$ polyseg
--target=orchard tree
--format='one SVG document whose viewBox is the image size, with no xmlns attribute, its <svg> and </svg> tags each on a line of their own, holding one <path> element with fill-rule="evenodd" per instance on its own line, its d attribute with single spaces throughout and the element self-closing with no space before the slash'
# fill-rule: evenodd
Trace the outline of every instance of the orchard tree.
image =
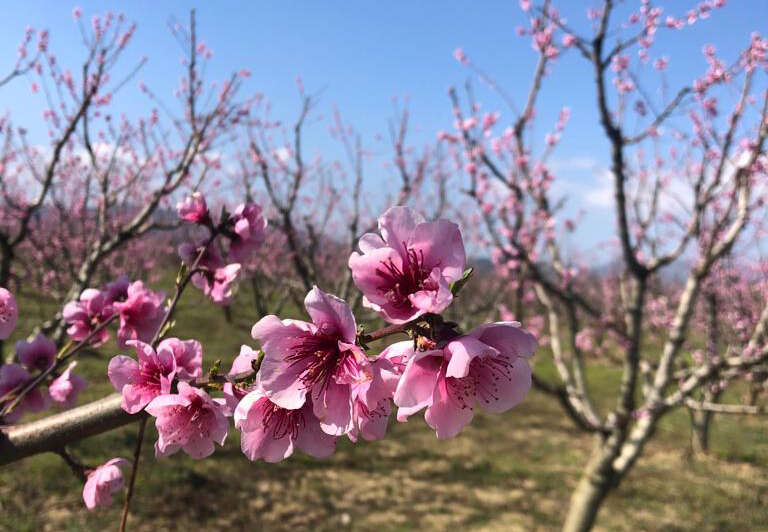
<svg viewBox="0 0 768 532">
<path fill-rule="evenodd" d="M 768 44 L 760 35 L 745 36 L 745 48 L 736 58 L 720 58 L 712 45 L 704 47 L 705 73 L 671 93 L 663 80 L 669 61 L 653 46 L 660 32 L 679 32 L 705 18 L 726 2 L 706 0 L 678 17 L 645 0 L 623 20 L 614 1 L 607 0 L 587 13 L 592 28 L 582 31 L 565 20 L 552 3 L 520 2 L 531 23 L 518 32 L 529 36 L 539 59 L 524 103 L 510 127 L 497 134 L 498 112 L 482 114 L 469 89 L 465 106 L 457 90 L 450 93 L 455 115 L 455 132 L 440 135 L 456 152 L 467 181 L 467 193 L 475 202 L 495 248 L 496 265 L 515 283 L 524 283 L 545 311 L 549 344 L 560 381 L 553 383 L 533 376 L 537 387 L 556 396 L 577 425 L 595 436 L 592 454 L 574 491 L 563 530 L 582 531 L 592 528 L 602 503 L 632 469 L 664 416 L 684 406 L 705 417 L 711 412 L 751 414 L 764 411 L 755 405 L 719 404 L 715 391 L 763 366 L 768 356 L 768 309 L 765 298 L 756 298 L 756 307 L 736 315 L 721 310 L 718 292 L 733 290 L 722 278 L 739 243 L 765 237 L 768 112 L 768 92 L 764 91 Z M 548 160 L 565 130 L 570 111 L 565 107 L 539 150 L 532 135 L 542 84 L 564 53 L 577 53 L 584 59 L 584 73 L 593 82 L 599 125 L 606 138 L 615 216 L 617 262 L 597 284 L 586 261 L 564 251 L 564 243 L 577 221 L 566 218 L 552 185 L 557 178 Z M 614 406 L 597 405 L 584 375 L 599 353 L 618 361 L 621 367 Z M 497 85 L 459 49 L 455 58 L 497 89 Z M 664 272 L 676 268 L 687 273 L 679 288 L 665 280 Z M 662 81 L 661 91 L 648 87 L 648 67 L 657 71 Z M 702 356 L 697 331 L 707 330 L 708 343 Z M 700 305 L 707 325 L 696 327 L 694 322 Z M 758 255 L 740 254 L 739 267 Z M 739 331 L 734 338 L 722 330 Z"/>
<path fill-rule="evenodd" d="M 156 231 L 174 229 L 179 225 L 170 213 L 179 190 L 205 188 L 208 172 L 219 164 L 220 148 L 229 133 L 248 112 L 248 103 L 235 100 L 244 72 L 236 73 L 223 82 L 207 85 L 202 73 L 212 54 L 196 37 L 193 11 L 189 26 L 176 25 L 171 28 L 184 53 L 184 70 L 177 89 L 178 107 L 165 104 L 142 82 L 137 83 L 152 111 L 134 119 L 113 108 L 115 96 L 135 82 L 145 59 L 126 70 L 119 61 L 134 34 L 136 26 L 125 21 L 122 15 L 95 16 L 85 25 L 79 8 L 72 12 L 81 32 L 85 60 L 80 68 L 69 70 L 50 50 L 48 32 L 40 32 L 38 52 L 27 67 L 17 66 L 14 73 L 25 76 L 35 92 L 41 92 L 45 99 L 45 117 L 52 148 L 31 145 L 23 128 L 12 127 L 9 116 L 3 123 L 4 151 L 0 168 L 1 195 L 4 206 L 0 220 L 0 285 L 8 287 L 12 278 L 19 284 L 40 286 L 60 304 L 77 298 L 97 277 L 108 278 L 122 274 L 145 275 L 169 264 L 173 254 L 172 247 Z M 42 326 L 42 331 L 51 335 L 59 345 L 65 337 L 60 313 Z M 32 39 L 29 32 L 22 47 Z"/>
</svg>

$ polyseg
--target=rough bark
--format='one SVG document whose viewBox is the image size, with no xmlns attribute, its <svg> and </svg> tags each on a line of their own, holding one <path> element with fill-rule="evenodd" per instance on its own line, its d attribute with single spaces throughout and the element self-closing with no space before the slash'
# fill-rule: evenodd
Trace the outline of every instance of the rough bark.
<svg viewBox="0 0 768 532">
<path fill-rule="evenodd" d="M 584 469 L 581 477 L 572 494 L 562 532 L 586 532 L 592 529 L 598 513 L 605 499 L 619 480 L 612 467 L 613 455 L 605 449 L 605 444 L 598 441 L 592 456 Z"/>
<path fill-rule="evenodd" d="M 54 452 L 69 444 L 116 428 L 138 420 L 143 414 L 132 415 L 125 412 L 121 407 L 122 396 L 118 394 L 113 394 L 105 398 L 76 408 L 32 422 L 3 428 L 0 432 L 0 466 L 43 452 Z"/>
</svg>

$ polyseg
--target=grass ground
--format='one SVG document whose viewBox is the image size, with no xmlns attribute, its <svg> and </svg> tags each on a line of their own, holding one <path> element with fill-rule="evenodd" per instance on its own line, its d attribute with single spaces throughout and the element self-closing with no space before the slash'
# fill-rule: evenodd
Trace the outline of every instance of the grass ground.
<svg viewBox="0 0 768 532">
<path fill-rule="evenodd" d="M 356 531 L 463 531 L 556 530 L 566 511 L 570 491 L 590 450 L 590 438 L 574 428 L 554 401 L 534 391 L 522 405 L 503 415 L 479 415 L 461 435 L 450 441 L 438 441 L 419 416 L 404 424 L 393 423 L 387 440 L 354 445 L 341 440 L 336 454 L 328 460 L 314 460 L 298 453 L 281 464 L 249 463 L 240 452 L 237 432 L 232 431 L 225 447 L 208 460 L 194 461 L 182 454 L 156 461 L 151 446 L 156 434 L 151 424 L 142 459 L 129 529 L 152 532 L 177 530 Z M 652 444 L 624 484 L 609 498 L 598 519 L 598 530 L 625 531 L 768 531 L 768 429 L 761 419 L 717 418 L 714 425 L 712 456 L 694 459 L 689 456 L 687 414 L 680 412 L 666 419 Z M 71 531 L 116 529 L 120 513 L 120 500 L 110 508 L 89 513 L 82 504 L 80 484 L 57 455 L 40 455 L 0 469 L 0 531 Z M 228 325 L 222 313 L 191 291 L 182 299 L 175 336 L 203 338 L 206 364 L 218 357 L 228 363 L 243 343 L 252 343 L 248 331 L 255 318 L 245 293 L 233 310 L 234 323 Z M 136 427 L 129 426 L 75 445 L 73 451 L 83 462 L 94 465 L 116 456 L 131 457 Z M 98 398 L 112 391 L 105 377 L 107 358 L 116 352 L 113 345 L 81 358 L 81 370 L 93 384 L 81 395 L 81 402 Z M 607 400 L 616 370 L 597 366 L 588 377 Z M 21 308 L 29 316 L 47 313 L 46 305 L 23 299 Z M 537 370 L 545 374 L 553 370 L 540 355 Z"/>
</svg>

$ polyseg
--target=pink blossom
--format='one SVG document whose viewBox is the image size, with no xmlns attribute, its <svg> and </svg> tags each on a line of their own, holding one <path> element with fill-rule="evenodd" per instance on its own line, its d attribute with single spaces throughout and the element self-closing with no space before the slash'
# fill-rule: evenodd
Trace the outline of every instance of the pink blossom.
<svg viewBox="0 0 768 532">
<path fill-rule="evenodd" d="M 412 342 L 400 342 L 386 348 L 371 365 L 372 378 L 353 385 L 353 430 L 346 435 L 353 441 L 357 441 L 358 434 L 368 441 L 378 440 L 385 436 L 389 418 L 392 410 L 392 400 L 398 381 L 402 374 L 408 357 L 412 354 Z"/>
<path fill-rule="evenodd" d="M 445 141 L 454 144 L 458 142 L 459 140 L 458 136 L 452 134 L 445 131 L 438 131 L 437 136 L 438 140 L 443 141 Z"/>
<path fill-rule="evenodd" d="M 241 264 L 235 263 L 215 270 L 209 283 L 204 289 L 205 295 L 209 296 L 214 303 L 221 305 L 226 305 L 230 304 L 234 293 L 234 286 L 241 270 Z"/>
<path fill-rule="evenodd" d="M 625 55 L 615 55 L 612 60 L 611 69 L 616 72 L 621 72 L 627 69 L 630 61 L 629 56 Z"/>
<path fill-rule="evenodd" d="M 477 126 L 477 122 L 478 124 L 477 118 L 473 117 L 471 117 L 464 119 L 459 125 L 459 129 L 461 129 L 465 131 L 468 131 L 472 129 Z"/>
<path fill-rule="evenodd" d="M 18 320 L 18 308 L 16 300 L 11 292 L 4 288 L 0 287 L 0 341 L 8 338 L 15 328 Z"/>
<path fill-rule="evenodd" d="M 462 48 L 456 48 L 454 51 L 454 57 L 457 61 L 463 65 L 469 64 L 468 63 L 468 59 L 465 53 Z"/>
<path fill-rule="evenodd" d="M 298 409 L 304 405 L 309 394 L 312 400 L 314 413 L 321 421 L 321 427 L 327 434 L 340 435 L 352 430 L 353 385 L 372 378 L 370 363 L 361 348 L 355 345 L 356 335 L 356 323 L 350 308 L 344 301 L 314 287 L 307 295 L 304 304 L 314 323 L 295 320 L 279 320 L 275 315 L 268 315 L 255 324 L 252 330 L 252 337 L 260 340 L 265 355 L 260 368 L 258 381 L 269 399 L 281 408 Z"/>
<path fill-rule="evenodd" d="M 206 248 L 197 266 L 207 270 L 192 275 L 192 283 L 215 303 L 222 305 L 228 305 L 232 300 L 234 284 L 238 278 L 241 270 L 241 265 L 237 263 L 225 265 L 223 259 L 214 245 L 210 244 Z M 184 243 L 179 248 L 179 254 L 184 262 L 190 266 L 194 263 L 202 247 L 207 244 L 205 240 L 196 245 L 191 243 Z"/>
<path fill-rule="evenodd" d="M 113 281 L 108 283 L 107 284 L 103 291 L 105 295 L 107 305 L 110 305 L 115 302 L 125 300 L 128 296 L 128 289 L 131 283 L 127 276 L 122 275 Z"/>
<path fill-rule="evenodd" d="M 23 367 L 18 364 L 6 364 L 0 367 L 0 398 L 10 394 L 11 398 L 34 378 Z M 39 387 L 33 389 L 25 395 L 12 412 L 1 419 L 7 423 L 12 423 L 16 421 L 26 412 L 34 413 L 45 409 L 48 405 L 48 396 Z"/>
<path fill-rule="evenodd" d="M 76 367 L 78 361 L 73 361 L 64 372 L 51 383 L 49 387 L 49 394 L 52 400 L 58 405 L 65 408 L 70 408 L 75 405 L 79 392 L 83 390 L 87 385 L 87 381 L 79 375 L 72 374 L 72 370 Z"/>
<path fill-rule="evenodd" d="M 482 127 L 483 131 L 487 131 L 491 129 L 498 121 L 500 117 L 500 113 L 496 112 L 491 113 L 486 113 L 483 118 L 482 123 Z"/>
<path fill-rule="evenodd" d="M 83 499 L 87 508 L 91 511 L 97 507 L 112 505 L 112 495 L 122 489 L 124 484 L 123 475 L 120 467 L 126 466 L 130 463 L 122 458 L 113 458 L 89 472 L 83 491 Z"/>
<path fill-rule="evenodd" d="M 263 216 L 261 207 L 256 204 L 241 204 L 236 209 L 231 218 L 233 224 L 234 232 L 229 250 L 229 255 L 237 262 L 243 263 L 247 262 L 253 252 L 264 240 L 267 221 Z"/>
<path fill-rule="evenodd" d="M 62 314 L 64 321 L 70 325 L 66 332 L 73 340 L 80 341 L 85 340 L 99 325 L 108 319 L 114 314 L 114 310 L 106 294 L 96 289 L 86 289 L 81 294 L 79 300 L 70 302 L 65 305 Z M 97 346 L 107 341 L 109 337 L 109 331 L 104 327 L 92 339 L 92 345 Z"/>
<path fill-rule="evenodd" d="M 227 410 L 223 399 L 212 399 L 204 390 L 191 386 L 185 382 L 179 382 L 177 394 L 164 394 L 153 399 L 146 407 L 146 411 L 155 417 L 158 439 L 155 445 L 156 457 L 164 457 L 174 454 L 181 448 L 192 458 L 201 459 L 211 455 L 215 449 L 214 442 L 223 445 L 228 432 Z"/>
<path fill-rule="evenodd" d="M 246 345 L 242 345 L 239 353 L 232 364 L 228 375 L 232 376 L 249 371 L 253 370 L 252 362 L 260 358 L 260 352 L 253 349 Z M 237 385 L 227 381 L 222 388 L 229 408 L 234 411 L 240 401 L 252 388 L 239 383 Z"/>
<path fill-rule="evenodd" d="M 294 409 L 282 408 L 270 400 L 262 389 L 258 387 L 245 396 L 238 404 L 234 414 L 235 426 L 242 431 L 241 448 L 248 459 L 253 461 L 261 459 L 267 462 L 278 462 L 292 455 L 295 447 L 316 458 L 324 458 L 332 455 L 335 450 L 337 438 L 321 430 L 320 421 L 315 414 L 311 399 L 307 399 L 301 407 Z"/>
<path fill-rule="evenodd" d="M 190 268 L 194 264 L 203 247 L 206 246 L 200 259 L 197 263 L 198 268 L 204 268 L 212 272 L 225 265 L 224 261 L 216 246 L 204 239 L 196 243 L 186 242 L 180 245 L 178 249 L 179 256 Z M 206 282 L 204 274 L 200 273 L 193 276 L 192 281 L 194 285 L 202 290 Z"/>
<path fill-rule="evenodd" d="M 567 48 L 571 47 L 575 44 L 577 40 L 575 36 L 571 34 L 565 34 L 562 39 L 562 45 Z"/>
<path fill-rule="evenodd" d="M 150 341 L 156 332 L 164 317 L 162 306 L 164 294 L 154 292 L 144 287 L 142 281 L 135 281 L 128 287 L 126 301 L 116 302 L 112 305 L 120 317 L 120 326 L 118 332 L 118 344 L 122 347 L 126 347 L 128 340 L 139 340 L 143 342 Z"/>
<path fill-rule="evenodd" d="M 545 142 L 548 147 L 554 147 L 560 140 L 560 135 L 555 133 L 547 133 L 545 136 Z"/>
<path fill-rule="evenodd" d="M 177 366 L 173 351 L 167 347 L 156 351 L 149 345 L 140 341 L 133 340 L 128 343 L 136 347 L 138 361 L 128 356 L 119 355 L 112 358 L 108 366 L 108 376 L 113 386 L 123 397 L 122 407 L 126 412 L 133 414 L 142 410 L 151 400 L 160 395 L 170 393 L 172 382 L 177 372 Z"/>
<path fill-rule="evenodd" d="M 590 352 L 595 349 L 595 331 L 590 328 L 585 328 L 578 332 L 575 337 L 575 341 L 576 347 L 582 351 Z"/>
<path fill-rule="evenodd" d="M 195 192 L 178 203 L 177 206 L 177 213 L 182 220 L 193 223 L 202 224 L 211 219 L 210 218 L 208 208 L 205 200 L 200 192 Z"/>
<path fill-rule="evenodd" d="M 202 346 L 197 340 L 189 340 L 183 341 L 176 338 L 168 338 L 160 342 L 157 348 L 158 353 L 167 351 L 171 352 L 174 358 L 176 366 L 176 377 L 182 380 L 189 381 L 202 375 L 202 361 L 203 357 Z"/>
<path fill-rule="evenodd" d="M 349 263 L 355 284 L 364 294 L 364 305 L 379 312 L 391 323 L 405 323 L 427 313 L 439 313 L 446 309 L 453 299 L 449 285 L 462 277 L 466 262 L 464 247 L 460 231 L 456 224 L 443 220 L 428 223 L 412 209 L 405 207 L 393 207 L 386 211 L 378 220 L 381 236 L 370 233 L 363 235 L 358 243 L 362 253 L 353 252 L 349 259 Z"/>
<path fill-rule="evenodd" d="M 32 371 L 41 371 L 50 367 L 53 363 L 57 354 L 56 344 L 41 333 L 38 333 L 34 340 L 29 342 L 23 340 L 16 342 L 16 354 L 20 363 L 28 369 Z"/>
<path fill-rule="evenodd" d="M 496 413 L 504 412 L 519 403 L 526 396 L 531 384 L 531 371 L 526 359 L 531 356 L 538 345 L 533 335 L 520 328 L 517 322 L 497 322 L 481 326 L 464 336 L 451 340 L 444 348 L 415 352 L 409 360 L 394 395 L 394 401 L 398 408 L 398 420 L 406 421 L 409 416 L 426 407 L 425 421 L 436 431 L 438 439 L 455 437 L 472 418 L 476 408 L 481 407 L 487 412 Z"/>
</svg>

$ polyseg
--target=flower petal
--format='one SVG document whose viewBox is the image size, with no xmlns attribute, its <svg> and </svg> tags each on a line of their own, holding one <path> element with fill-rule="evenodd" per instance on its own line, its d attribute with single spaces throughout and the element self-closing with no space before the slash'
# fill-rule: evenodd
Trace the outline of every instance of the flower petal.
<svg viewBox="0 0 768 532">
<path fill-rule="evenodd" d="M 315 285 L 307 295 L 304 301 L 305 307 L 315 325 L 325 334 L 339 337 L 349 342 L 354 342 L 357 334 L 356 323 L 349 305 L 344 300 L 324 292 Z"/>
<path fill-rule="evenodd" d="M 462 336 L 452 341 L 446 346 L 445 351 L 450 354 L 450 359 L 447 366 L 446 373 L 447 377 L 463 378 L 469 374 L 470 366 L 473 359 L 477 357 L 492 356 L 498 355 L 498 351 L 492 347 L 470 336 Z"/>
<path fill-rule="evenodd" d="M 448 388 L 448 380 L 442 376 L 435 387 L 432 403 L 427 409 L 425 415 L 425 419 L 428 425 L 435 430 L 438 439 L 447 439 L 455 437 L 473 418 L 474 410 L 472 405 L 468 404 L 459 404 L 451 397 Z"/>
<path fill-rule="evenodd" d="M 127 356 L 121 355 L 117 355 L 110 360 L 107 373 L 110 380 L 115 389 L 120 393 L 124 386 L 132 382 L 135 378 L 139 371 L 139 365 L 137 361 Z"/>
<path fill-rule="evenodd" d="M 430 404 L 443 360 L 442 351 L 429 351 L 418 353 L 409 361 L 397 386 L 394 396 L 394 402 L 399 407 L 420 409 Z"/>
</svg>

